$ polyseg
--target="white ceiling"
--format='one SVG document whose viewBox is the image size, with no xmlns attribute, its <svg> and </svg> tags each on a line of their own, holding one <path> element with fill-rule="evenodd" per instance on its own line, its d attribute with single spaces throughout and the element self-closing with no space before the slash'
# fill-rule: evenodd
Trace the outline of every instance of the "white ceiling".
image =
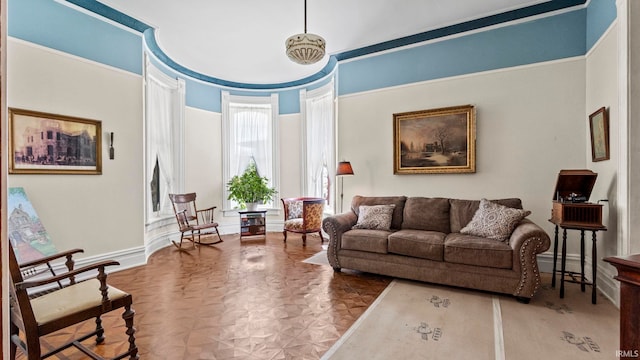
<svg viewBox="0 0 640 360">
<path fill-rule="evenodd" d="M 135 0 L 99 0 L 105 4 L 155 28 L 158 45 L 168 56 L 183 67 L 205 75 L 236 82 L 260 84 L 270 84 L 297 80 L 316 73 L 326 65 L 328 56 L 318 63 L 311 65 L 299 65 L 289 60 L 285 53 L 285 40 L 290 36 L 304 31 L 304 0 Z M 543 0 L 321 0 L 307 0 L 307 32 L 317 34 L 325 38 L 327 54 L 331 55 L 398 38 L 547 1 Z"/>
</svg>

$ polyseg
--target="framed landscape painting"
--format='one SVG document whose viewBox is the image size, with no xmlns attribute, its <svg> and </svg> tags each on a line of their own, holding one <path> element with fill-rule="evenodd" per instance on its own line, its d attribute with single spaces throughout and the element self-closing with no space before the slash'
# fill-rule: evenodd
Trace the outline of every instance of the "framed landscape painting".
<svg viewBox="0 0 640 360">
<path fill-rule="evenodd" d="M 449 173 L 475 173 L 475 108 L 471 105 L 451 107 L 393 114 L 394 132 L 394 174 Z"/>
<path fill-rule="evenodd" d="M 100 121 L 12 108 L 9 108 L 9 173 L 16 174 L 101 174 L 101 125 Z"/>
</svg>

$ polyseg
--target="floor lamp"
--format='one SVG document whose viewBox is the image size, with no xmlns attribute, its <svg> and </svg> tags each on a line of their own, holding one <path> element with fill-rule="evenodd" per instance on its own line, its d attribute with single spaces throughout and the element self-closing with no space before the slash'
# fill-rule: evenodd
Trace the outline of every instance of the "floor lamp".
<svg viewBox="0 0 640 360">
<path fill-rule="evenodd" d="M 343 189 L 343 176 L 346 175 L 353 175 L 354 173 L 351 165 L 349 161 L 342 161 L 338 163 L 336 174 L 338 176 L 340 176 L 340 199 L 341 197 L 340 213 L 342 213 L 343 209 L 343 196 L 344 198 Z"/>
</svg>

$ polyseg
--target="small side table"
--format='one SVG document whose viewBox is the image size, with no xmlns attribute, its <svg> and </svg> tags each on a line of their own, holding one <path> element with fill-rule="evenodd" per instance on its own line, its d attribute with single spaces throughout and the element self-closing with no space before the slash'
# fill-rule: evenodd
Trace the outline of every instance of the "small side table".
<svg viewBox="0 0 640 360">
<path fill-rule="evenodd" d="M 261 236 L 266 238 L 266 209 L 261 211 L 240 211 L 240 240 L 244 237 L 248 237 Z"/>
<path fill-rule="evenodd" d="M 564 298 L 564 290 L 565 274 L 573 275 L 573 273 L 566 271 L 566 252 L 567 230 L 579 230 L 581 235 L 580 239 L 581 243 L 580 253 L 581 269 L 580 277 L 579 281 L 572 281 L 581 283 L 581 291 L 585 293 L 585 285 L 592 285 L 592 304 L 596 304 L 597 300 L 596 297 L 597 289 L 596 285 L 597 269 L 597 237 L 596 235 L 597 231 L 606 231 L 607 227 L 600 225 L 588 225 L 562 224 L 555 224 L 554 249 L 554 259 L 552 281 L 552 287 L 555 287 L 556 281 L 558 247 L 559 227 L 563 229 L 560 278 L 560 298 Z M 588 282 L 585 277 L 584 265 L 585 261 L 585 231 L 592 231 L 592 281 Z"/>
<path fill-rule="evenodd" d="M 640 332 L 640 302 L 637 301 L 640 297 L 640 254 L 636 254 L 620 257 L 608 257 L 603 260 L 613 265 L 617 270 L 619 274 L 613 278 L 620 281 L 620 348 L 621 354 L 620 358 L 637 358 L 640 351 L 640 338 L 638 335 Z"/>
</svg>

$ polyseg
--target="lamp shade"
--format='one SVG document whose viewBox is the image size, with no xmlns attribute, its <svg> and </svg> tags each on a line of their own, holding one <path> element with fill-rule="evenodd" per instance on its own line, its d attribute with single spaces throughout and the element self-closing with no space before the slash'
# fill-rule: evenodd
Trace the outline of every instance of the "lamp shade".
<svg viewBox="0 0 640 360">
<path fill-rule="evenodd" d="M 351 165 L 350 162 L 346 161 L 342 161 L 338 163 L 338 164 L 336 175 L 353 175 L 354 173 Z"/>
</svg>

